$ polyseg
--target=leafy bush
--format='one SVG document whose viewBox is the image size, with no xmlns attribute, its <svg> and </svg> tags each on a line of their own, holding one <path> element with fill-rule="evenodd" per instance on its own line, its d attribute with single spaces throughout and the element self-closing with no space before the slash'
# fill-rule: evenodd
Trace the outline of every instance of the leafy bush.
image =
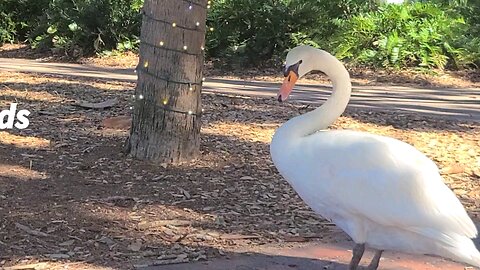
<svg viewBox="0 0 480 270">
<path fill-rule="evenodd" d="M 300 44 L 308 44 L 335 52 L 338 57 L 362 64 L 399 67 L 410 66 L 435 67 L 460 67 L 473 64 L 480 65 L 480 0 L 438 0 L 410 1 L 402 5 L 378 5 L 378 0 L 226 0 L 214 0 L 208 15 L 208 26 L 215 29 L 207 33 L 207 57 L 236 66 L 247 66 L 279 63 L 290 48 Z M 134 50 L 138 47 L 141 19 L 139 10 L 143 4 L 142 0 L 0 0 L 0 43 L 27 40 L 36 48 L 53 49 L 71 56 L 77 56 L 115 49 L 121 51 Z"/>
<path fill-rule="evenodd" d="M 307 8 L 308 1 L 290 1 L 286 0 L 274 1 L 244 0 L 219 0 L 214 2 L 208 17 L 208 22 L 215 30 L 207 35 L 207 52 L 209 56 L 225 59 L 232 63 L 244 66 L 255 65 L 280 55 L 288 48 L 298 43 L 311 41 L 307 32 L 309 25 L 317 25 L 317 17 L 312 15 L 316 10 Z"/>
<path fill-rule="evenodd" d="M 0 45 L 1 45 L 6 42 L 13 42 L 15 34 L 16 24 L 13 20 L 11 14 L 7 14 L 2 11 L 1 13 L 0 11 L 0 17 L 4 18 L 0 21 Z"/>
<path fill-rule="evenodd" d="M 276 62 L 284 56 L 286 50 L 300 44 L 309 44 L 315 46 L 325 47 L 327 39 L 336 29 L 336 25 L 332 22 L 332 18 L 346 18 L 354 13 L 365 10 L 369 10 L 375 7 L 375 1 L 345 0 L 324 1 L 320 0 L 281 0 L 277 1 L 255 0 L 218 0 L 213 2 L 213 6 L 209 13 L 208 24 L 214 26 L 215 31 L 210 33 L 207 38 L 208 56 L 226 59 L 231 63 L 242 65 L 257 65 L 267 60 L 272 60 Z"/>
<path fill-rule="evenodd" d="M 476 0 L 429 0 L 435 3 L 441 5 L 444 9 L 448 9 L 457 14 L 460 14 L 466 21 L 469 26 L 469 34 L 477 37 L 480 36 L 480 1 Z"/>
<path fill-rule="evenodd" d="M 450 10 L 456 14 L 460 14 L 464 18 L 466 22 L 464 34 L 455 41 L 455 45 L 465 51 L 461 56 L 463 62 L 474 63 L 477 67 L 480 66 L 480 1 L 476 0 L 431 0 L 442 5 L 446 9 Z"/>
<path fill-rule="evenodd" d="M 318 34 L 313 37 L 317 42 L 322 43 L 326 46 L 326 40 L 338 31 L 338 24 L 336 24 L 336 20 L 341 19 L 347 19 L 359 13 L 372 11 L 378 9 L 378 1 L 374 0 L 334 0 L 330 1 L 320 0 L 307 0 L 310 5 L 306 8 L 315 8 L 315 14 L 319 19 L 318 24 L 311 28 Z"/>
<path fill-rule="evenodd" d="M 271 1 L 245 0 L 222 0 L 213 2 L 213 6 L 208 16 L 209 25 L 213 27 L 215 31 L 208 33 L 207 42 L 207 52 L 209 56 L 218 57 L 225 59 L 229 59 L 231 63 L 243 65 L 250 63 L 258 64 L 261 61 L 272 58 L 274 54 L 283 48 L 287 47 L 284 43 L 287 41 L 286 34 L 288 30 L 288 12 L 286 1 Z"/>
<path fill-rule="evenodd" d="M 332 39 L 332 45 L 338 58 L 348 58 L 356 62 L 386 67 L 391 66 L 395 67 L 414 66 L 443 68 L 448 64 L 457 67 L 466 65 L 472 62 L 468 55 L 469 51 L 459 44 L 468 29 L 462 17 L 458 15 L 446 13 L 440 6 L 429 3 L 415 3 L 399 5 L 383 5 L 377 11 L 362 13 L 345 20 L 337 20 L 339 30 Z"/>
<path fill-rule="evenodd" d="M 49 0 L 2 0 L 0 3 L 0 16 L 3 20 L 0 20 L 0 43 L 4 42 L 25 41 L 28 35 L 30 34 L 32 30 L 38 26 L 42 16 L 44 17 L 45 9 L 48 5 Z"/>
<path fill-rule="evenodd" d="M 82 1 L 64 0 L 51 0 L 47 9 L 45 19 L 35 31 L 42 34 L 31 37 L 32 44 L 36 47 L 44 47 L 48 48 L 52 47 L 62 49 L 68 54 L 75 56 L 83 54 L 90 54 L 105 49 L 111 49 L 119 46 L 123 48 L 127 47 L 134 48 L 136 43 L 129 40 L 136 39 L 140 30 L 141 17 L 139 11 L 143 2 L 142 0 L 86 0 Z"/>
<path fill-rule="evenodd" d="M 137 41 L 140 31 L 141 17 L 139 11 L 143 4 L 143 0 L 22 0 L 3 0 L 0 4 L 0 14 L 5 20 L 0 21 L 0 42 L 29 41 L 34 47 L 43 49 L 54 48 L 58 50 L 63 50 L 66 54 L 78 56 L 82 54 L 89 54 L 107 49 L 115 49 L 126 50 L 135 49 L 138 45 Z"/>
</svg>

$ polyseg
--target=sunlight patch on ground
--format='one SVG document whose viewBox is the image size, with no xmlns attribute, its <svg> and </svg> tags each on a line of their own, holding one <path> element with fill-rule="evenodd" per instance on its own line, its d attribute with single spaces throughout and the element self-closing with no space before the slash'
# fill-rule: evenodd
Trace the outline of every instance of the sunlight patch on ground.
<svg viewBox="0 0 480 270">
<path fill-rule="evenodd" d="M 17 90 L 23 92 L 23 91 L 27 92 L 29 90 L 27 87 L 35 88 L 35 91 L 39 91 L 39 88 L 50 88 L 47 90 L 51 90 L 61 85 L 71 85 L 74 87 L 83 87 L 81 88 L 89 87 L 96 88 L 100 90 L 126 90 L 134 87 L 135 83 L 131 83 L 111 80 L 107 82 L 100 80 L 90 79 L 86 80 L 78 79 L 74 77 L 69 77 L 57 75 L 43 76 L 37 76 L 34 74 L 9 72 L 0 73 L 0 82 L 1 80 L 0 89 L 5 88 L 5 90 Z M 17 89 L 12 89 L 10 85 L 14 85 Z M 46 101 L 50 97 L 45 97 Z"/>
<path fill-rule="evenodd" d="M 167 247 L 180 242 L 187 245 L 195 242 L 194 246 L 215 247 L 215 243 L 226 241 L 256 239 L 260 236 L 236 232 L 228 233 L 222 230 L 217 229 L 213 226 L 225 223 L 221 214 L 203 213 L 197 209 L 178 207 L 174 205 L 166 205 L 149 202 L 136 198 L 121 196 L 113 196 L 89 200 L 76 206 L 74 211 L 80 216 L 87 217 L 91 220 L 96 220 L 95 224 L 97 231 L 102 226 L 103 236 L 109 238 L 99 242 L 108 242 L 107 245 L 119 244 L 123 246 L 136 245 L 143 247 L 150 246 Z M 186 202 L 185 198 L 178 194 L 170 194 L 178 197 L 179 202 Z M 206 213 L 212 211 L 205 208 Z M 108 225 L 112 223 L 116 226 Z"/>
<path fill-rule="evenodd" d="M 87 199 L 87 202 L 83 202 L 75 207 L 75 212 L 79 213 L 79 216 L 88 216 L 94 219 L 121 224 L 126 227 L 132 228 L 132 231 L 142 231 L 146 234 L 160 231 L 169 228 L 173 230 L 175 226 L 184 227 L 194 227 L 197 225 L 207 223 L 214 223 L 216 216 L 211 214 L 202 213 L 189 208 L 179 207 L 172 205 L 154 204 L 150 201 L 146 201 L 136 197 L 120 196 L 108 196 L 103 197 Z M 116 233 L 114 228 L 104 228 L 109 230 L 112 234 Z M 172 196 L 184 196 L 179 194 L 169 194 Z M 182 203 L 185 199 L 179 199 Z M 120 235 L 125 233 L 123 230 Z"/>
<path fill-rule="evenodd" d="M 24 149 L 24 148 L 37 149 L 47 149 L 50 145 L 50 140 L 45 139 L 31 136 L 24 136 L 12 134 L 8 132 L 2 131 L 0 131 L 0 144 L 8 145 Z"/>
<path fill-rule="evenodd" d="M 14 89 L 7 87 L 2 87 L 0 84 L 0 91 L 1 89 L 0 95 L 1 101 L 0 99 L 0 104 L 2 107 L 10 104 L 10 102 L 18 102 L 18 103 L 35 101 L 39 102 L 52 103 L 58 103 L 63 101 L 63 99 L 56 95 L 43 91 L 29 91 L 29 88 L 22 89 L 16 88 L 18 89 Z M 9 108 L 4 108 L 7 109 Z"/>
<path fill-rule="evenodd" d="M 44 173 L 40 173 L 40 172 L 27 168 L 21 166 L 4 164 L 0 164 L 0 177 L 14 178 L 22 180 L 39 180 L 46 179 L 47 177 Z"/>
<path fill-rule="evenodd" d="M 251 142 L 257 142 L 270 143 L 275 130 L 278 125 L 264 124 L 251 124 L 228 122 L 215 122 L 217 123 L 212 123 L 202 129 L 203 134 L 226 136 L 235 138 Z"/>
</svg>

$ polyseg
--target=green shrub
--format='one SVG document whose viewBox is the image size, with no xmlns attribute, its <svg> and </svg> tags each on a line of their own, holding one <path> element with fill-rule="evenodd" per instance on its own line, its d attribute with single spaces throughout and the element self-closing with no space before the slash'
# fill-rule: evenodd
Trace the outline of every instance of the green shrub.
<svg viewBox="0 0 480 270">
<path fill-rule="evenodd" d="M 31 37 L 32 44 L 36 47 L 50 48 L 52 47 L 64 50 L 67 54 L 75 56 L 85 54 L 89 54 L 103 50 L 116 48 L 120 44 L 130 44 L 124 47 L 131 46 L 132 50 L 135 46 L 135 42 L 128 43 L 131 39 L 135 39 L 139 35 L 140 29 L 141 17 L 139 11 L 143 1 L 139 0 L 85 0 L 81 1 L 67 0 L 51 0 L 48 7 L 44 20 L 36 30 L 38 35 Z"/>
<path fill-rule="evenodd" d="M 32 32 L 39 26 L 45 14 L 46 9 L 50 0 L 2 0 L 0 3 L 0 16 L 2 19 L 0 22 L 0 26 L 3 30 L 7 29 L 4 25 L 9 25 L 9 34 L 6 41 L 5 39 L 2 41 L 15 42 L 19 41 L 21 42 L 25 41 L 31 35 L 36 35 Z"/>
<path fill-rule="evenodd" d="M 336 20 L 341 19 L 347 19 L 359 13 L 372 11 L 377 9 L 378 7 L 377 1 L 373 0 L 335 0 L 331 1 L 319 0 L 306 0 L 309 4 L 306 8 L 315 8 L 315 14 L 309 14 L 319 18 L 318 24 L 312 27 L 310 31 L 312 30 L 316 32 L 312 38 L 322 45 L 322 47 L 328 47 L 326 40 L 338 31 L 338 24 L 336 24 Z"/>
<path fill-rule="evenodd" d="M 480 1 L 476 0 L 432 0 L 440 4 L 446 9 L 450 10 L 456 14 L 460 14 L 464 18 L 466 22 L 464 34 L 454 42 L 455 46 L 462 48 L 464 51 L 461 56 L 463 62 L 470 63 L 474 63 L 477 67 L 480 66 Z"/>
<path fill-rule="evenodd" d="M 313 15 L 316 10 L 307 8 L 308 1 L 294 1 L 282 0 L 278 1 L 252 0 L 218 0 L 213 2 L 213 6 L 208 15 L 208 24 L 216 30 L 207 34 L 207 53 L 209 57 L 221 58 L 232 64 L 243 66 L 257 65 L 268 60 L 278 61 L 280 56 L 289 48 L 298 43 L 311 41 L 307 33 L 310 25 L 317 25 L 317 17 Z"/>
<path fill-rule="evenodd" d="M 235 66 L 274 65 L 282 60 L 288 50 L 299 44 L 308 44 L 334 52 L 338 57 L 351 60 L 355 63 L 387 67 L 421 66 L 428 68 L 458 67 L 480 65 L 480 0 L 434 0 L 414 1 L 401 5 L 378 5 L 376 0 L 214 0 L 208 15 L 208 26 L 216 29 L 207 33 L 207 57 Z M 122 51 L 138 49 L 141 18 L 139 10 L 143 4 L 142 0 L 0 0 L 0 43 L 27 40 L 36 48 L 53 49 L 71 56 L 77 56 L 115 49 Z"/>
<path fill-rule="evenodd" d="M 288 28 L 288 11 L 285 1 L 232 0 L 221 0 L 213 2 L 213 6 L 208 16 L 208 25 L 216 30 L 208 33 L 207 42 L 207 52 L 209 56 L 227 59 L 232 63 L 241 65 L 256 64 L 262 61 L 272 58 L 274 54 L 287 46 L 284 44 L 288 39 L 286 35 Z"/>
<path fill-rule="evenodd" d="M 1 11 L 0 12 L 0 17 L 4 18 L 0 21 L 0 46 L 4 43 L 9 42 L 13 42 L 15 37 L 16 25 L 16 24 L 13 20 L 11 14 L 6 14 L 5 12 Z"/>
<path fill-rule="evenodd" d="M 428 68 L 434 67 L 443 68 L 448 64 L 454 67 L 468 65 L 473 61 L 467 57 L 469 50 L 458 43 L 469 30 L 461 16 L 448 13 L 438 5 L 427 3 L 414 3 L 399 5 L 383 5 L 377 11 L 362 13 L 345 20 L 337 20 L 339 30 L 331 40 L 337 57 L 350 59 L 356 62 L 376 66 L 389 67 L 418 66 Z"/>
<path fill-rule="evenodd" d="M 374 6 L 374 1 L 346 0 L 325 1 L 321 0 L 280 0 L 276 1 L 256 0 L 215 0 L 208 16 L 208 24 L 213 26 L 216 31 L 208 33 L 207 40 L 207 52 L 209 57 L 214 57 L 223 59 L 230 63 L 242 66 L 257 65 L 269 60 L 276 62 L 283 58 L 288 49 L 300 44 L 309 44 L 315 46 L 325 47 L 326 37 L 335 32 L 336 25 L 332 22 L 332 18 L 345 18 L 358 11 L 369 10 Z"/>
</svg>

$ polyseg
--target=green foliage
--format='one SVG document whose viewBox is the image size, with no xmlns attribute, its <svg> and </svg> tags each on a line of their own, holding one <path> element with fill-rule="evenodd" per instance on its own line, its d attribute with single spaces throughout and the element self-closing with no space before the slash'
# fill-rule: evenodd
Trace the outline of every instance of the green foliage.
<svg viewBox="0 0 480 270">
<path fill-rule="evenodd" d="M 44 15 L 44 7 L 48 6 L 48 0 L 2 0 L 0 3 L 0 21 L 0 43 L 5 42 L 13 42 L 17 40 L 24 41 L 27 35 L 31 33 L 32 29 L 38 26 L 40 18 Z"/>
<path fill-rule="evenodd" d="M 313 38 L 317 39 L 321 43 L 325 39 L 331 36 L 338 31 L 338 25 L 335 20 L 342 19 L 347 19 L 358 13 L 366 12 L 376 10 L 378 6 L 377 1 L 373 0 L 334 0 L 330 1 L 320 0 L 306 0 L 309 4 L 308 8 L 315 7 L 315 12 L 319 19 L 316 25 L 311 27 L 316 30 L 318 35 Z"/>
<path fill-rule="evenodd" d="M 387 67 L 400 67 L 411 66 L 449 68 L 480 65 L 480 0 L 413 0 L 401 5 L 379 5 L 377 0 L 215 0 L 209 11 L 207 25 L 215 29 L 207 33 L 207 57 L 235 66 L 277 64 L 283 59 L 287 51 L 296 45 L 307 44 L 335 52 L 338 57 L 350 60 L 357 64 Z M 143 4 L 142 0 L 0 0 L 0 42 L 27 41 L 35 48 L 55 50 L 73 56 L 116 50 L 121 52 L 138 49 L 141 18 L 139 11 Z"/>
<path fill-rule="evenodd" d="M 455 43 L 456 47 L 461 47 L 464 52 L 461 56 L 463 62 L 469 62 L 474 63 L 477 67 L 480 66 L 480 1 L 476 0 L 433 0 L 442 5 L 446 9 L 450 10 L 456 14 L 460 14 L 466 21 L 466 29 L 464 35 L 458 38 Z"/>
<path fill-rule="evenodd" d="M 16 24 L 12 18 L 12 14 L 7 14 L 2 11 L 0 11 L 0 17 L 4 18 L 0 22 L 0 45 L 1 45 L 6 42 L 12 42 L 14 39 Z"/>
<path fill-rule="evenodd" d="M 143 0 L 1 0 L 0 5 L 0 15 L 7 20 L 0 21 L 0 42 L 8 42 L 28 40 L 34 48 L 48 49 L 53 48 L 63 51 L 67 54 L 78 56 L 84 54 L 89 54 L 103 50 L 118 48 L 122 50 L 136 49 L 138 45 L 138 38 L 140 30 L 141 17 L 139 11 L 143 4 Z"/>
<path fill-rule="evenodd" d="M 332 1 L 316 0 L 218 0 L 213 2 L 213 6 L 208 18 L 209 25 L 214 25 L 215 31 L 210 33 L 207 38 L 208 56 L 224 59 L 231 63 L 243 65 L 257 65 L 271 59 L 276 62 L 283 57 L 288 49 L 300 44 L 306 44 L 324 47 L 327 41 L 326 37 L 335 32 L 337 26 L 333 23 L 332 18 L 346 18 L 357 12 L 371 9 L 375 7 L 374 1 L 350 0 L 336 0 Z"/>
<path fill-rule="evenodd" d="M 51 0 L 47 9 L 45 19 L 37 29 L 40 34 L 31 38 L 32 44 L 36 47 L 51 47 L 62 49 L 68 54 L 78 56 L 74 54 L 87 54 L 117 47 L 134 49 L 137 43 L 129 41 L 137 37 L 140 30 L 140 24 L 141 20 L 139 9 L 141 6 L 141 0 L 85 0 L 81 1 L 67 0 Z"/>
<path fill-rule="evenodd" d="M 285 1 L 231 0 L 221 0 L 213 2 L 213 6 L 208 17 L 209 24 L 216 30 L 208 33 L 207 42 L 208 55 L 225 59 L 229 59 L 231 63 L 236 63 L 244 65 L 250 62 L 258 62 L 271 58 L 280 46 L 285 48 L 284 44 L 287 39 L 285 37 L 288 27 L 286 15 L 288 14 L 287 7 Z"/>
<path fill-rule="evenodd" d="M 446 12 L 442 7 L 429 3 L 415 3 L 399 5 L 383 5 L 376 11 L 360 13 L 348 19 L 337 20 L 339 30 L 331 40 L 336 55 L 340 58 L 347 58 L 360 63 L 386 67 L 390 66 L 397 67 L 412 66 L 444 68 L 448 64 L 455 67 L 471 64 L 472 60 L 467 57 L 469 51 L 458 42 L 468 32 L 468 28 L 461 16 Z"/>
<path fill-rule="evenodd" d="M 243 65 L 257 65 L 264 61 L 269 60 L 283 54 L 286 49 L 301 42 L 311 42 L 307 33 L 309 26 L 317 24 L 317 19 L 314 15 L 316 9 L 307 7 L 309 1 L 282 0 L 278 1 L 244 0 L 219 0 L 214 2 L 208 18 L 208 24 L 213 26 L 216 31 L 208 33 L 207 40 L 208 56 L 226 59 L 231 63 Z"/>
</svg>

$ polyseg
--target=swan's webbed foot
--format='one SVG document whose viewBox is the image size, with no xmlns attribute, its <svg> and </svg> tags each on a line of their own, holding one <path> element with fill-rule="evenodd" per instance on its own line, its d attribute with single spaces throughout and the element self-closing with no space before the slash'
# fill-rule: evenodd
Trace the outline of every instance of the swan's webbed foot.
<svg viewBox="0 0 480 270">
<path fill-rule="evenodd" d="M 383 250 L 377 250 L 370 264 L 368 265 L 367 270 L 377 270 L 377 268 L 378 268 L 381 256 L 382 256 Z"/>
<path fill-rule="evenodd" d="M 378 269 L 383 250 L 377 250 L 372 260 L 369 265 L 365 268 L 359 268 L 359 264 L 361 260 L 365 250 L 365 244 L 355 244 L 354 248 L 352 254 L 353 252 L 352 258 L 349 264 L 349 270 L 357 270 L 361 269 L 370 270 L 376 270 Z"/>
<path fill-rule="evenodd" d="M 355 244 L 354 248 L 353 249 L 353 255 L 349 265 L 349 270 L 357 270 L 360 262 L 365 250 L 365 244 Z"/>
</svg>

